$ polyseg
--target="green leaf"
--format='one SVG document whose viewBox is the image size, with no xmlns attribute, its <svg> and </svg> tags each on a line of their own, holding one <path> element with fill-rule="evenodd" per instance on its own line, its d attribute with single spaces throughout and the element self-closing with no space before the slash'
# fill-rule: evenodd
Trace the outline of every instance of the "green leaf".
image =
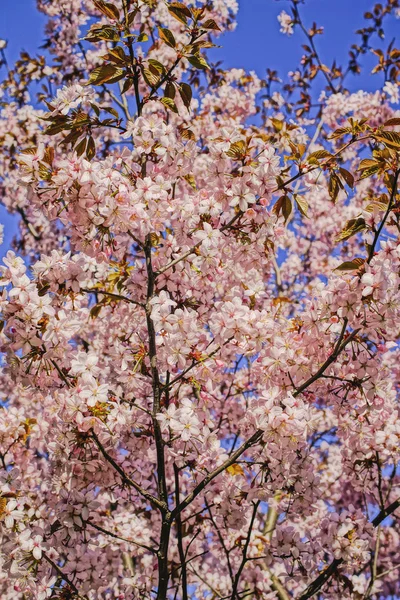
<svg viewBox="0 0 400 600">
<path fill-rule="evenodd" d="M 178 89 L 183 102 L 185 106 L 189 111 L 190 107 L 192 96 L 192 90 L 190 85 L 186 83 L 181 83 L 181 84 Z"/>
<path fill-rule="evenodd" d="M 64 120 L 61 122 L 56 122 L 47 127 L 44 131 L 44 134 L 49 135 L 55 135 L 65 130 L 67 130 L 71 128 L 71 124 Z"/>
<path fill-rule="evenodd" d="M 100 115 L 100 110 L 99 106 L 93 103 L 90 103 L 90 105 L 94 111 L 97 117 L 101 116 Z"/>
<path fill-rule="evenodd" d="M 287 222 L 292 212 L 293 206 L 292 208 L 292 203 L 289 197 L 288 196 L 284 196 L 282 204 L 282 212 L 285 219 L 285 223 Z"/>
<path fill-rule="evenodd" d="M 189 184 L 192 188 L 192 189 L 196 190 L 197 189 L 195 180 L 193 175 L 192 174 L 188 174 L 184 176 L 184 178 Z"/>
<path fill-rule="evenodd" d="M 62 142 L 65 145 L 70 143 L 73 147 L 74 145 L 82 134 L 82 132 L 80 128 L 76 129 L 75 129 L 64 138 Z"/>
<path fill-rule="evenodd" d="M 379 164 L 376 160 L 370 159 L 363 159 L 360 163 L 358 169 L 356 170 L 360 171 L 366 168 Z"/>
<path fill-rule="evenodd" d="M 312 153 L 308 156 L 307 161 L 310 162 L 319 161 L 320 159 L 333 157 L 332 156 L 332 154 L 326 150 L 322 149 L 321 149 Z"/>
<path fill-rule="evenodd" d="M 378 161 L 371 159 L 363 159 L 360 163 L 359 168 L 356 170 L 361 171 L 360 179 L 364 179 L 381 171 L 385 167 L 385 163 L 382 161 Z"/>
<path fill-rule="evenodd" d="M 86 151 L 86 157 L 88 161 L 90 161 L 95 157 L 96 151 L 94 139 L 91 135 L 88 140 Z"/>
<path fill-rule="evenodd" d="M 174 99 L 176 95 L 176 90 L 175 86 L 172 82 L 168 82 L 166 85 L 164 93 L 164 96 L 168 98 Z"/>
<path fill-rule="evenodd" d="M 158 61 L 154 59 L 148 59 L 148 61 L 147 61 L 152 68 L 153 66 L 155 70 L 161 74 L 161 73 L 165 73 L 165 68 L 163 64 Z"/>
<path fill-rule="evenodd" d="M 42 297 L 48 292 L 50 288 L 50 284 L 46 284 L 44 285 L 38 289 L 38 294 L 41 298 Z"/>
<path fill-rule="evenodd" d="M 101 109 L 108 113 L 113 115 L 114 117 L 118 119 L 119 118 L 119 114 L 118 114 L 117 110 L 111 107 L 105 107 L 105 106 Z"/>
<path fill-rule="evenodd" d="M 201 69 L 210 69 L 210 67 L 205 59 L 200 55 L 192 55 L 187 57 L 188 60 L 190 64 L 196 68 Z"/>
<path fill-rule="evenodd" d="M 365 207 L 365 210 L 370 213 L 372 213 L 376 210 L 385 211 L 387 208 L 387 204 L 386 204 L 382 202 L 376 201 L 369 204 Z"/>
<path fill-rule="evenodd" d="M 91 84 L 96 85 L 101 85 L 105 83 L 114 83 L 118 81 L 124 77 L 124 70 L 120 68 L 113 65 L 107 64 L 109 65 L 102 65 L 93 70 L 90 74 L 89 80 L 87 85 Z"/>
<path fill-rule="evenodd" d="M 328 190 L 330 196 L 332 201 L 335 203 L 337 199 L 339 193 L 342 188 L 343 190 L 343 186 L 338 177 L 335 173 L 332 173 L 329 181 Z"/>
<path fill-rule="evenodd" d="M 169 46 L 173 48 L 177 47 L 176 46 L 176 42 L 173 34 L 170 30 L 166 28 L 158 27 L 158 30 L 160 38 Z"/>
<path fill-rule="evenodd" d="M 134 82 L 132 78 L 128 78 L 126 79 L 125 80 L 121 91 L 123 95 L 124 94 L 134 85 Z"/>
<path fill-rule="evenodd" d="M 99 303 L 98 303 L 91 308 L 90 313 L 91 318 L 94 319 L 98 316 L 100 312 L 104 305 L 105 304 Z"/>
<path fill-rule="evenodd" d="M 143 68 L 142 73 L 143 77 L 148 85 L 152 87 L 156 87 L 160 80 L 160 76 L 158 74 L 154 74 L 150 69 Z"/>
<path fill-rule="evenodd" d="M 95 42 L 102 40 L 109 41 L 115 41 L 117 42 L 121 39 L 116 29 L 108 25 L 105 25 L 101 27 L 92 27 L 84 38 L 86 41 Z"/>
<path fill-rule="evenodd" d="M 191 13 L 187 6 L 179 2 L 173 2 L 167 7 L 172 16 L 174 17 L 182 23 L 186 25 L 187 23 L 187 19 L 191 17 Z"/>
<path fill-rule="evenodd" d="M 113 19 L 118 20 L 120 15 L 118 8 L 113 4 L 104 2 L 103 0 L 93 0 L 93 2 L 97 9 L 103 14 L 109 18 Z"/>
<path fill-rule="evenodd" d="M 147 34 L 145 33 L 141 33 L 138 37 L 136 41 L 139 42 L 145 42 L 149 39 Z"/>
<path fill-rule="evenodd" d="M 133 23 L 135 18 L 139 11 L 139 8 L 135 8 L 135 9 L 131 11 L 128 15 L 128 24 L 130 27 Z"/>
<path fill-rule="evenodd" d="M 165 107 L 171 110 L 176 113 L 178 113 L 178 110 L 174 102 L 171 98 L 163 97 L 160 101 Z"/>
<path fill-rule="evenodd" d="M 235 160 L 241 160 L 245 154 L 246 152 L 246 143 L 242 140 L 240 140 L 240 141 L 232 143 L 229 149 L 226 153 L 227 156 L 234 159 Z"/>
<path fill-rule="evenodd" d="M 381 165 L 375 165 L 377 166 L 366 168 L 368 169 L 363 170 L 362 174 L 360 175 L 360 179 L 363 179 L 373 175 L 379 172 L 381 168 Z"/>
<path fill-rule="evenodd" d="M 339 128 L 332 133 L 329 137 L 328 139 L 334 139 L 339 137 L 343 137 L 345 135 L 349 133 L 351 133 L 351 128 L 347 127 L 342 127 L 344 128 Z"/>
<path fill-rule="evenodd" d="M 117 46 L 109 50 L 109 55 L 110 55 L 116 59 L 121 63 L 124 64 L 128 62 L 129 58 L 125 53 L 122 47 L 121 46 Z"/>
<path fill-rule="evenodd" d="M 214 30 L 216 30 L 221 31 L 215 20 L 211 19 L 209 19 L 200 25 L 201 29 Z"/>
<path fill-rule="evenodd" d="M 337 236 L 335 241 L 338 242 L 343 241 L 348 239 L 357 233 L 366 229 L 366 223 L 364 218 L 360 217 L 354 219 L 350 219 L 346 224 L 344 228 L 338 236 Z"/>
<path fill-rule="evenodd" d="M 280 197 L 275 204 L 273 208 L 273 212 L 278 216 L 282 213 L 285 219 L 285 223 L 286 223 L 292 212 L 292 203 L 289 197 L 285 195 Z"/>
<path fill-rule="evenodd" d="M 193 131 L 188 128 L 185 128 L 181 130 L 181 135 L 183 139 L 191 140 L 195 141 L 195 139 L 196 139 L 194 134 Z"/>
<path fill-rule="evenodd" d="M 343 271 L 350 271 L 357 270 L 361 268 L 365 262 L 365 259 L 361 258 L 356 258 L 351 261 L 345 261 L 334 270 Z"/>
<path fill-rule="evenodd" d="M 384 123 L 384 127 L 389 126 L 395 126 L 400 125 L 400 119 L 399 117 L 395 117 L 388 120 Z"/>
<path fill-rule="evenodd" d="M 400 134 L 392 131 L 383 131 L 373 136 L 376 140 L 382 143 L 388 147 L 392 148 L 396 150 L 400 149 Z"/>
<path fill-rule="evenodd" d="M 300 212 L 303 216 L 307 217 L 308 205 L 307 201 L 302 197 L 300 196 L 295 195 L 294 198 L 297 206 Z"/>
<path fill-rule="evenodd" d="M 79 143 L 76 147 L 75 150 L 78 156 L 78 157 L 82 156 L 86 149 L 87 141 L 86 137 L 84 137 Z"/>
<path fill-rule="evenodd" d="M 354 176 L 347 170 L 343 168 L 340 168 L 339 171 L 341 175 L 349 187 L 352 188 L 354 187 Z"/>
</svg>

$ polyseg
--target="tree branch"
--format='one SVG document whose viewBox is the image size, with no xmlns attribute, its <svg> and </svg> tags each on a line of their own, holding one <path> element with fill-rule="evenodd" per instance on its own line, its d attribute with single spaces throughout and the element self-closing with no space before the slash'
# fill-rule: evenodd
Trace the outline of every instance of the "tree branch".
<svg viewBox="0 0 400 600">
<path fill-rule="evenodd" d="M 75 593 L 80 600 L 88 600 L 88 596 L 82 596 L 79 592 L 78 588 L 76 586 L 68 576 L 64 574 L 61 568 L 53 561 L 48 557 L 46 553 L 41 554 L 45 560 L 49 563 L 58 574 L 62 580 L 66 582 L 68 585 Z"/>
<path fill-rule="evenodd" d="M 130 478 L 120 466 L 109 454 L 99 440 L 97 435 L 92 428 L 91 433 L 93 438 L 102 455 L 113 467 L 117 471 L 121 477 L 122 481 L 127 485 L 134 488 L 138 493 L 151 503 L 155 505 L 160 511 L 164 510 L 164 505 L 156 497 L 149 493 L 143 488 Z"/>
<path fill-rule="evenodd" d="M 376 246 L 383 228 L 390 213 L 392 209 L 395 196 L 396 196 L 397 190 L 398 179 L 400 174 L 400 168 L 395 173 L 393 185 L 390 198 L 387 209 L 383 218 L 375 234 L 374 239 L 369 251 L 367 261 L 365 261 L 369 264 L 373 258 Z"/>
<path fill-rule="evenodd" d="M 238 588 L 240 580 L 241 575 L 245 566 L 247 562 L 247 553 L 251 538 L 251 536 L 260 500 L 253 505 L 253 510 L 246 539 L 243 550 L 242 560 L 238 570 L 235 577 L 231 598 L 231 600 L 235 600 L 235 598 L 239 598 L 238 592 Z"/>
<path fill-rule="evenodd" d="M 98 294 L 105 295 L 117 300 L 125 301 L 132 304 L 136 305 L 144 309 L 145 305 L 128 297 L 103 290 L 94 288 L 80 288 L 82 292 Z"/>
<path fill-rule="evenodd" d="M 119 540 L 123 541 L 127 543 L 135 545 L 152 553 L 156 555 L 156 550 L 153 548 L 144 544 L 126 538 L 107 530 L 91 521 L 88 521 L 87 524 L 105 535 L 107 535 Z"/>
<path fill-rule="evenodd" d="M 343 341 L 346 332 L 348 320 L 345 317 L 342 330 L 338 340 L 332 353 L 326 360 L 317 372 L 306 381 L 301 386 L 297 387 L 292 396 L 297 396 L 301 393 L 308 387 L 323 375 L 327 368 L 336 360 L 339 355 L 344 349 L 357 335 L 361 328 L 356 329 Z"/>
<path fill-rule="evenodd" d="M 244 443 L 222 464 L 207 475 L 181 503 L 172 510 L 171 515 L 171 519 L 174 519 L 178 513 L 182 512 L 204 489 L 212 480 L 231 465 L 248 449 L 257 443 L 261 438 L 264 431 L 258 430 Z"/>
<path fill-rule="evenodd" d="M 186 556 L 183 544 L 182 525 L 181 516 L 179 512 L 176 517 L 177 536 L 179 556 L 181 564 L 182 593 L 182 600 L 188 600 L 188 586 L 187 575 Z M 178 467 L 174 463 L 175 493 L 176 505 L 179 505 L 180 501 L 179 478 L 179 471 Z"/>
</svg>

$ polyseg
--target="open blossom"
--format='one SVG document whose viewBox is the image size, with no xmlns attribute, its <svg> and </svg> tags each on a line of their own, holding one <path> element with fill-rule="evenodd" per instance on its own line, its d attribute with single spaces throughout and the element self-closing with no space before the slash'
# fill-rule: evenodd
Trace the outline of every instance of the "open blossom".
<svg viewBox="0 0 400 600">
<path fill-rule="evenodd" d="M 280 31 L 285 34 L 288 35 L 292 35 L 293 33 L 293 20 L 288 13 L 287 13 L 283 10 L 278 16 L 278 20 L 281 26 L 281 27 Z"/>
<path fill-rule="evenodd" d="M 185 442 L 189 441 L 193 437 L 200 436 L 200 424 L 198 419 L 194 412 L 190 401 L 183 400 L 182 406 L 178 408 L 174 405 L 170 406 L 167 411 L 158 414 L 157 419 L 161 426 L 161 428 L 164 432 L 169 427 L 174 434 L 178 434 L 180 439 Z"/>
<path fill-rule="evenodd" d="M 53 590 L 55 584 L 57 580 L 57 576 L 54 576 L 49 579 L 43 581 L 39 583 L 36 587 L 35 592 L 35 596 L 36 600 L 45 600 L 51 597 Z"/>
<path fill-rule="evenodd" d="M 6 528 L 11 529 L 14 525 L 14 524 L 20 520 L 24 517 L 24 513 L 20 504 L 14 499 L 12 499 L 7 501 L 6 505 L 2 512 L 1 516 L 3 521 Z"/>
<path fill-rule="evenodd" d="M 400 87 L 398 83 L 393 83 L 389 81 L 387 81 L 384 86 L 383 89 L 384 91 L 387 95 L 391 103 L 396 104 L 400 103 Z"/>
<path fill-rule="evenodd" d="M 73 374 L 82 376 L 83 379 L 91 382 L 92 378 L 97 376 L 99 374 L 100 370 L 98 366 L 98 357 L 93 353 L 89 354 L 80 352 L 72 361 L 71 366 L 71 371 Z"/>
<path fill-rule="evenodd" d="M 228 197 L 230 197 L 230 206 L 234 207 L 237 206 L 243 211 L 246 211 L 248 207 L 256 202 L 256 197 L 254 193 L 247 187 L 246 183 L 234 183 L 227 193 Z"/>
<path fill-rule="evenodd" d="M 72 84 L 74 85 L 67 86 L 57 91 L 56 97 L 54 100 L 52 114 L 60 113 L 65 116 L 71 110 L 75 108 L 82 103 L 88 103 L 94 99 L 94 94 L 92 89 L 78 84 Z"/>
<path fill-rule="evenodd" d="M 93 380 L 80 392 L 80 397 L 86 399 L 88 406 L 92 407 L 99 403 L 103 403 L 107 401 L 108 397 L 108 386 L 105 384 L 99 384 L 97 381 Z"/>
<path fill-rule="evenodd" d="M 201 242 L 201 245 L 208 248 L 210 246 L 217 245 L 221 235 L 220 231 L 218 229 L 214 229 L 209 223 L 205 222 L 203 225 L 203 229 L 197 231 L 193 234 L 193 238 L 197 241 Z"/>
</svg>

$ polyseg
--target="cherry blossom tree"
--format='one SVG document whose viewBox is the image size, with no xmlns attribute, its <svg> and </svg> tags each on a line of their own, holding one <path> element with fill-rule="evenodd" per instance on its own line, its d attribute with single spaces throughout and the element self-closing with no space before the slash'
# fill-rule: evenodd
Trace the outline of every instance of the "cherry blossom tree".
<svg viewBox="0 0 400 600">
<path fill-rule="evenodd" d="M 219 35 L 235 27 L 237 0 L 37 0 L 38 9 L 48 17 L 43 55 L 22 54 L 14 66 L 8 63 L 6 42 L 1 42 L 0 189 L 3 206 L 19 217 L 19 231 L 0 268 L 1 299 L 0 522 L 1 600 L 275 599 L 386 600 L 400 596 L 400 473 L 398 468 L 400 439 L 400 125 L 399 96 L 400 50 L 384 39 L 385 25 L 400 14 L 399 0 L 386 0 L 367 11 L 346 65 L 323 64 L 317 47 L 324 28 L 303 21 L 301 0 L 286 1 L 277 25 L 283 33 L 303 35 L 302 62 L 285 79 L 269 68 L 264 79 L 240 69 L 227 70 L 209 57 Z M 373 52 L 375 91 L 354 91 L 366 54 Z"/>
</svg>

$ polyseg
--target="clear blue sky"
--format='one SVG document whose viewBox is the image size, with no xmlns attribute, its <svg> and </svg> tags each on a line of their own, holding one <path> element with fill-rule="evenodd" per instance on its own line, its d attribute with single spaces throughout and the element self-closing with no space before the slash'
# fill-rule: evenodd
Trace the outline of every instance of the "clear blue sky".
<svg viewBox="0 0 400 600">
<path fill-rule="evenodd" d="M 214 58 L 223 59 L 226 66 L 254 69 L 262 76 L 266 66 L 276 69 L 284 73 L 292 69 L 296 64 L 301 52 L 302 35 L 298 33 L 289 38 L 279 33 L 279 25 L 276 18 L 281 10 L 288 7 L 289 3 L 284 0 L 239 0 L 238 25 L 236 31 L 225 35 L 221 41 L 223 48 L 214 51 Z M 317 38 L 323 60 L 329 62 L 332 57 L 337 57 L 340 62 L 346 58 L 349 44 L 357 39 L 353 32 L 363 25 L 362 14 L 373 6 L 375 0 L 307 0 L 300 10 L 310 25 L 313 19 L 325 27 L 324 36 Z M 11 62 L 17 57 L 21 48 L 34 53 L 43 41 L 43 31 L 44 17 L 36 11 L 36 0 L 0 0 L 0 38 L 6 38 L 9 42 L 8 54 Z M 400 32 L 400 22 L 392 19 L 387 31 L 387 42 Z M 367 77 L 359 77 L 356 85 L 365 89 L 372 89 L 376 84 Z"/>
<path fill-rule="evenodd" d="M 282 76 L 295 67 L 302 52 L 301 45 L 304 41 L 300 33 L 287 37 L 280 33 L 277 17 L 281 10 L 288 8 L 289 3 L 284 0 L 239 0 L 238 26 L 234 32 L 224 35 L 219 43 L 224 47 L 213 50 L 213 60 L 223 60 L 225 67 L 242 67 L 248 70 L 254 70 L 263 77 L 266 67 L 278 70 Z M 339 63 L 346 60 L 349 46 L 358 40 L 354 32 L 365 23 L 362 17 L 364 12 L 372 7 L 374 0 L 308 0 L 301 10 L 306 22 L 311 25 L 313 20 L 326 29 L 324 35 L 316 38 L 323 62 L 330 63 L 335 56 Z M 21 48 L 34 54 L 43 42 L 43 34 L 44 16 L 37 12 L 35 0 L 0 0 L 0 38 L 8 40 L 7 54 L 11 63 L 17 58 Z M 373 89 L 381 83 L 378 79 L 369 77 L 367 68 L 364 74 L 353 80 L 348 82 L 350 89 L 362 88 L 368 91 Z M 3 255 L 15 226 L 0 207 L 0 222 L 7 224 L 6 241 L 0 249 L 0 256 Z M 400 30 L 400 21 L 391 19 L 384 44 L 388 44 Z M 369 68 L 376 62 L 371 55 L 365 61 Z"/>
</svg>

